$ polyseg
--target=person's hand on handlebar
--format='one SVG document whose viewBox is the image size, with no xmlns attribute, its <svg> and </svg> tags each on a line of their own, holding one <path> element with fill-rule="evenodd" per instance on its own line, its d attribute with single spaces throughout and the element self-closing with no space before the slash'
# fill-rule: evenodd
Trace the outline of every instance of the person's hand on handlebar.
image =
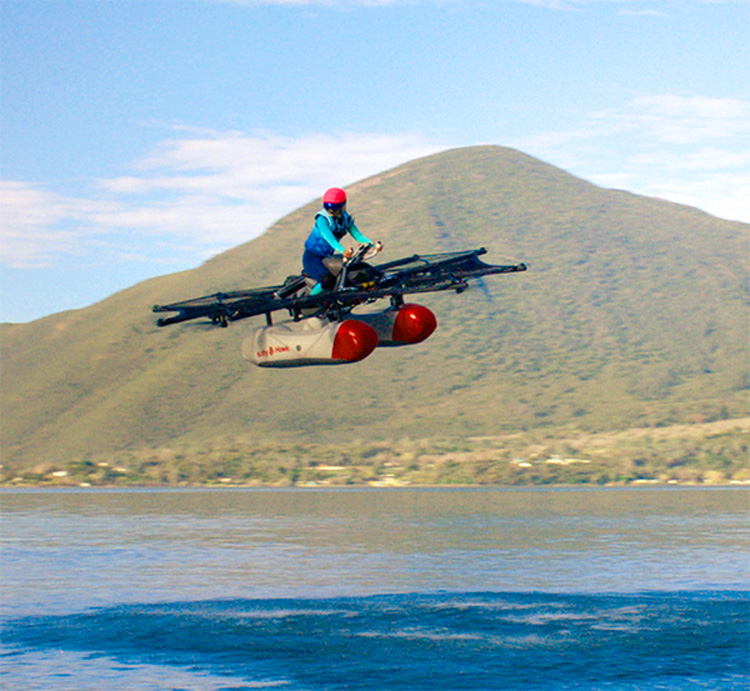
<svg viewBox="0 0 750 691">
<path fill-rule="evenodd" d="M 346 248 L 343 254 L 343 258 L 347 259 L 351 258 L 355 250 L 351 247 L 347 247 L 349 248 Z"/>
</svg>

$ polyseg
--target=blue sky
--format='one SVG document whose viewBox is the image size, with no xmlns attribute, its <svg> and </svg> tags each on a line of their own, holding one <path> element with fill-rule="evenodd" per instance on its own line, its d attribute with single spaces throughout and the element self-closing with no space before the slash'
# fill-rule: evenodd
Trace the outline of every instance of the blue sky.
<svg viewBox="0 0 750 691">
<path fill-rule="evenodd" d="M 409 160 L 460 145 L 495 144 L 517 148 L 597 184 L 690 204 L 727 219 L 750 221 L 750 4 L 745 0 L 211 0 L 0 0 L 0 321 L 28 321 L 60 310 L 83 307 L 148 277 L 194 267 L 212 255 L 260 235 L 273 222 L 333 185 L 343 186 Z"/>
</svg>

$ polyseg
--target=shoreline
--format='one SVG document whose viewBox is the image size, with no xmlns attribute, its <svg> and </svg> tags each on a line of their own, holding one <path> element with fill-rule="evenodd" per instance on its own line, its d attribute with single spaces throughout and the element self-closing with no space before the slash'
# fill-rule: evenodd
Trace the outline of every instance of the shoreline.
<svg viewBox="0 0 750 691">
<path fill-rule="evenodd" d="M 84 456 L 61 462 L 38 463 L 32 466 L 0 466 L 0 487 L 491 487 L 578 486 L 750 486 L 750 417 L 684 425 L 593 432 L 573 429 L 534 430 L 505 435 L 458 438 L 396 439 L 385 441 L 351 440 L 344 444 L 327 444 L 314 441 L 300 442 L 259 441 L 251 437 L 228 436 L 196 441 L 180 441 L 164 447 L 122 451 L 103 457 Z"/>
</svg>

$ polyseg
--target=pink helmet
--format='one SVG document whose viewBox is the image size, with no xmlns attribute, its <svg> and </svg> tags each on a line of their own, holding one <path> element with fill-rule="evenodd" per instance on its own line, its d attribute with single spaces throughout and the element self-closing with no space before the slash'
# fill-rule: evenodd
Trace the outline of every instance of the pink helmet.
<svg viewBox="0 0 750 691">
<path fill-rule="evenodd" d="M 339 188 L 329 188 L 323 196 L 323 205 L 326 210 L 331 211 L 335 211 L 342 208 L 346 204 L 347 198 L 345 191 Z"/>
</svg>

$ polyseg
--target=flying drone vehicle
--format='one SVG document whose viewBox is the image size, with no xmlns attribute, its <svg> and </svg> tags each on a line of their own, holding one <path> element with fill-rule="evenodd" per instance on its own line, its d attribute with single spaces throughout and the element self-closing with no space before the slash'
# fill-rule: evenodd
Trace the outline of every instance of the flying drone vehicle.
<svg viewBox="0 0 750 691">
<path fill-rule="evenodd" d="M 159 327 L 205 318 L 211 324 L 225 328 L 230 322 L 265 314 L 266 324 L 257 328 L 242 343 L 242 354 L 245 359 L 261 367 L 284 367 L 325 364 L 341 364 L 362 361 L 378 347 L 406 346 L 422 342 L 437 329 L 437 320 L 432 311 L 422 305 L 404 302 L 405 295 L 451 290 L 461 294 L 469 285 L 469 280 L 489 275 L 520 272 L 528 269 L 524 263 L 497 265 L 486 264 L 479 258 L 487 251 L 483 248 L 465 251 L 411 256 L 377 265 L 367 262 L 376 250 L 372 245 L 362 245 L 342 266 L 332 289 L 310 294 L 315 281 L 303 275 L 289 277 L 282 285 L 215 294 L 152 307 L 155 313 L 174 313 L 156 320 Z M 366 307 L 386 298 L 390 301 L 385 309 L 365 311 Z M 289 317 L 274 322 L 274 313 L 286 311 Z"/>
</svg>

